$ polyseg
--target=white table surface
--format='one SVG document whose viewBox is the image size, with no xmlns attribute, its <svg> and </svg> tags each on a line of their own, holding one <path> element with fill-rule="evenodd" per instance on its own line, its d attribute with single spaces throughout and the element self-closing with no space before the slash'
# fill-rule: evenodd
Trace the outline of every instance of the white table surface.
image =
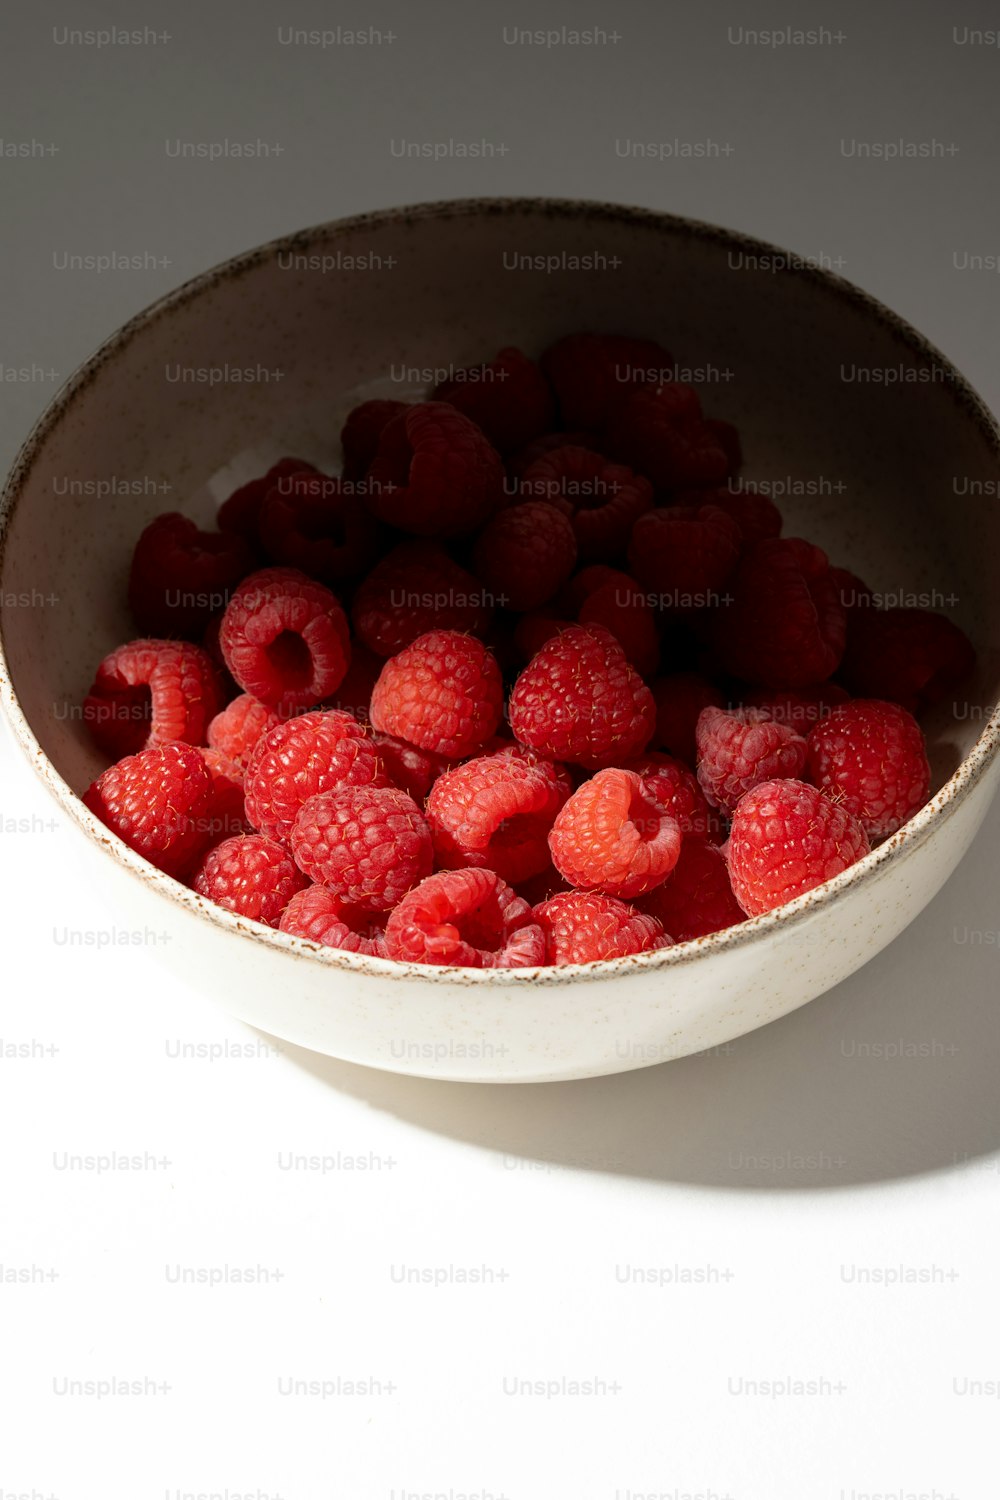
<svg viewBox="0 0 1000 1500">
<path fill-rule="evenodd" d="M 856 976 L 805 1009 L 712 1055 L 599 1081 L 492 1089 L 395 1078 L 281 1046 L 228 1018 L 206 989 L 178 987 L 159 934 L 125 947 L 120 916 L 104 903 L 91 849 L 43 794 L 4 726 L 0 731 L 0 889 L 5 965 L 0 1027 L 0 1496 L 126 1500 L 199 1494 L 288 1500 L 571 1497 L 575 1500 L 812 1500 L 915 1496 L 978 1500 L 997 1495 L 996 1245 L 1000 1216 L 1000 1098 L 995 1069 L 1000 961 L 998 807 L 957 873 L 914 926 Z M 14 5 L 0 61 L 3 142 L 40 143 L 27 157 L 0 156 L 5 235 L 0 364 L 36 377 L 0 382 L 0 449 L 6 462 L 58 384 L 119 323 L 164 291 L 226 256 L 300 225 L 391 203 L 483 193 L 551 193 L 642 203 L 725 223 L 831 262 L 922 328 L 999 408 L 998 276 L 960 268 L 966 256 L 1000 253 L 996 166 L 1000 49 L 957 40 L 1000 19 L 986 4 L 769 9 L 710 4 L 514 7 L 457 4 L 133 6 Z M 400 160 L 392 144 L 485 141 L 507 149 L 489 159 Z M 261 141 L 281 154 L 217 161 L 177 159 L 167 142 Z M 381 43 L 283 46 L 283 28 L 378 28 Z M 597 46 L 512 44 L 511 28 L 602 27 Z M 926 159 L 860 160 L 850 141 L 954 144 Z M 752 46 L 738 32 L 789 25 L 828 28 L 818 45 Z M 64 28 L 150 27 L 143 45 L 59 41 Z M 61 271 L 65 255 L 142 255 L 146 270 Z M 626 141 L 665 143 L 664 161 L 621 154 Z M 673 144 L 708 141 L 719 154 L 688 159 Z"/>
</svg>

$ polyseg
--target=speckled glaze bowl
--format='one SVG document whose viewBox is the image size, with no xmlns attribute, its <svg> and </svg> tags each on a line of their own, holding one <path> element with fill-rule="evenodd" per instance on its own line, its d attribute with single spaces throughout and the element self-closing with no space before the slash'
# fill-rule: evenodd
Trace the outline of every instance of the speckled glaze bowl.
<svg viewBox="0 0 1000 1500">
<path fill-rule="evenodd" d="M 980 825 L 997 785 L 1000 525 L 996 496 L 1000 449 L 996 424 L 957 372 L 911 328 L 838 277 L 804 268 L 772 274 L 774 248 L 707 225 L 624 207 L 559 201 L 499 200 L 434 204 L 331 223 L 255 250 L 199 277 L 128 323 L 62 389 L 25 444 L 5 489 L 0 589 L 5 596 L 57 595 L 57 607 L 7 609 L 3 616 L 2 697 L 17 738 L 50 791 L 94 844 L 93 873 L 125 916 L 172 930 L 169 958 L 244 1020 L 305 1047 L 395 1072 L 464 1080 L 553 1080 L 624 1071 L 715 1046 L 801 1006 L 865 963 L 912 921 L 953 870 Z M 695 943 L 590 967 L 511 973 L 419 968 L 319 948 L 226 913 L 146 864 L 87 813 L 78 796 L 104 764 L 85 734 L 77 708 L 102 655 L 133 633 L 123 601 L 131 548 L 143 524 L 163 509 L 180 509 L 209 523 L 221 497 L 288 451 L 334 468 L 341 416 L 359 397 L 418 394 L 435 367 L 475 362 L 507 343 L 537 353 L 557 336 L 583 328 L 640 333 L 661 340 L 702 385 L 708 411 L 740 423 L 746 451 L 744 478 L 769 484 L 786 516 L 785 534 L 806 534 L 881 592 L 941 596 L 980 648 L 980 669 L 959 704 L 944 704 L 930 727 L 936 796 L 902 831 L 836 880 L 778 911 Z"/>
</svg>

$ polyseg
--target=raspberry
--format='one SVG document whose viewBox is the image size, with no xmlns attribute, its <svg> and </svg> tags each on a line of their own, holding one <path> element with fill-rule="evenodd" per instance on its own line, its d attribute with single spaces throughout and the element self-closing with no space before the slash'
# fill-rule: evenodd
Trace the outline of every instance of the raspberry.
<svg viewBox="0 0 1000 1500">
<path fill-rule="evenodd" d="M 203 745 L 209 723 L 223 703 L 220 675 L 207 653 L 199 646 L 179 641 L 142 639 L 120 646 L 102 660 L 83 706 L 83 719 L 98 746 L 117 758 L 171 740 Z"/>
<path fill-rule="evenodd" d="M 221 506 L 216 519 L 221 530 L 242 536 L 252 545 L 257 543 L 260 513 L 266 494 L 280 480 L 294 474 L 302 473 L 315 474 L 319 472 L 305 460 L 288 457 L 280 460 L 263 475 L 238 488 Z"/>
<path fill-rule="evenodd" d="M 572 964 L 615 959 L 668 946 L 671 942 L 656 917 L 639 912 L 620 900 L 598 892 L 572 891 L 555 895 L 533 907 L 533 916 L 545 935 L 545 963 L 553 965 Z"/>
<path fill-rule="evenodd" d="M 592 563 L 576 572 L 553 602 L 553 607 L 565 607 L 576 619 L 587 600 L 595 593 L 607 585 L 616 584 L 627 590 L 635 588 L 635 579 L 628 573 L 619 568 L 600 563 Z"/>
<path fill-rule="evenodd" d="M 696 761 L 695 729 L 698 717 L 702 709 L 709 706 L 722 707 L 724 699 L 710 679 L 694 672 L 684 672 L 659 678 L 651 685 L 656 709 L 656 726 L 653 744 L 668 751 L 693 767 Z"/>
<path fill-rule="evenodd" d="M 712 597 L 724 588 L 736 565 L 741 550 L 741 538 L 737 523 L 715 504 L 660 507 L 640 517 L 634 526 L 628 552 L 630 565 L 638 578 L 659 595 L 661 608 L 686 610 L 705 607 L 717 601 Z"/>
<path fill-rule="evenodd" d="M 210 844 L 215 845 L 224 839 L 254 832 L 245 812 L 244 779 L 242 768 L 215 750 L 202 748 L 201 753 L 211 778 L 212 792 L 207 828 Z"/>
<path fill-rule="evenodd" d="M 377 749 L 381 766 L 389 779 L 422 806 L 437 778 L 453 767 L 454 762 L 448 758 L 423 750 L 391 735 L 376 732 L 371 735 Z"/>
<path fill-rule="evenodd" d="M 658 667 L 660 656 L 660 641 L 654 612 L 645 593 L 630 575 L 618 573 L 614 578 L 589 593 L 579 611 L 579 623 L 587 625 L 597 624 L 608 629 L 618 642 L 632 666 L 644 677 L 651 677 Z"/>
<path fill-rule="evenodd" d="M 307 877 L 325 886 L 348 905 L 374 911 L 388 911 L 412 887 L 432 872 L 433 856 L 430 829 L 418 806 L 406 793 L 394 787 L 344 786 L 309 797 L 298 812 L 289 836 L 294 860 Z"/>
<path fill-rule="evenodd" d="M 248 694 L 242 694 L 234 699 L 211 720 L 207 729 L 207 742 L 210 747 L 237 765 L 242 774 L 246 769 L 250 754 L 260 737 L 282 721 L 276 712 Z"/>
<path fill-rule="evenodd" d="M 178 513 L 160 514 L 142 531 L 133 553 L 128 589 L 129 608 L 140 631 L 147 636 L 199 637 L 214 611 L 225 605 L 232 591 L 255 564 L 249 542 L 234 533 L 201 531 L 194 521 Z"/>
<path fill-rule="evenodd" d="M 596 436 L 585 431 L 558 431 L 548 433 L 534 440 L 507 460 L 507 466 L 510 473 L 514 478 L 520 480 L 535 461 L 556 449 L 571 446 L 592 449 L 599 452 L 599 444 Z"/>
<path fill-rule="evenodd" d="M 541 499 L 554 506 L 571 519 L 580 559 L 584 561 L 600 559 L 623 552 L 635 521 L 653 505 L 652 489 L 646 480 L 622 465 L 610 462 L 600 454 L 587 449 L 565 446 L 551 451 L 531 464 L 521 479 L 519 492 L 524 498 Z"/>
<path fill-rule="evenodd" d="M 371 701 L 371 723 L 376 730 L 397 736 L 421 748 L 454 759 L 475 754 L 496 731 L 503 707 L 503 687 L 497 663 L 485 646 L 475 638 L 451 631 L 437 630 L 425 634 L 386 662 L 376 684 Z"/>
<path fill-rule="evenodd" d="M 648 793 L 659 806 L 676 818 L 686 839 L 690 836 L 718 842 L 722 832 L 718 815 L 710 806 L 696 776 L 680 761 L 667 754 L 648 752 L 645 756 L 636 757 L 623 762 L 622 768 L 633 772 L 641 777 Z"/>
<path fill-rule="evenodd" d="M 350 654 L 347 620 L 337 598 L 322 585 L 289 567 L 260 570 L 246 579 L 230 600 L 220 628 L 220 643 L 228 669 L 241 688 L 283 715 L 311 706 L 331 694 L 344 679 Z"/>
<path fill-rule="evenodd" d="M 582 333 L 564 337 L 542 355 L 541 365 L 556 391 L 563 426 L 600 429 L 607 420 L 610 412 L 635 384 L 674 367 L 672 356 L 657 342 L 628 336 Z"/>
<path fill-rule="evenodd" d="M 724 855 L 717 846 L 696 838 L 685 838 L 677 864 L 668 879 L 639 901 L 640 908 L 658 919 L 676 942 L 691 941 L 745 921 L 745 914 L 734 896 Z"/>
<path fill-rule="evenodd" d="M 438 543 L 412 540 L 396 547 L 381 560 L 356 591 L 352 607 L 352 624 L 359 639 L 380 657 L 391 657 L 430 630 L 449 628 L 482 637 L 489 627 L 491 614 L 481 583 L 451 558 Z"/>
<path fill-rule="evenodd" d="M 166 874 L 177 877 L 183 874 L 199 856 L 209 837 L 208 825 L 212 799 L 212 780 L 200 750 L 187 744 L 178 742 L 154 746 L 118 761 L 101 774 L 82 797 L 87 808 L 128 846 Z"/>
<path fill-rule="evenodd" d="M 279 926 L 281 931 L 319 944 L 376 957 L 386 957 L 384 929 L 371 913 L 361 913 L 347 906 L 325 887 L 313 884 L 294 894 L 282 914 Z"/>
<path fill-rule="evenodd" d="M 376 747 L 353 717 L 338 710 L 310 712 L 276 726 L 260 738 L 250 755 L 245 780 L 247 813 L 254 826 L 266 836 L 285 842 L 301 806 L 313 795 L 342 786 L 386 785 L 386 779 L 381 770 Z"/>
<path fill-rule="evenodd" d="M 962 630 L 941 614 L 918 608 L 862 609 L 851 613 L 842 672 L 843 680 L 854 696 L 895 701 L 915 713 L 938 702 L 957 689 L 973 670 L 976 658 L 974 649 Z"/>
<path fill-rule="evenodd" d="M 205 853 L 190 882 L 197 893 L 218 905 L 241 916 L 276 928 L 291 897 L 306 886 L 307 881 L 280 844 L 255 833 L 226 839 Z"/>
<path fill-rule="evenodd" d="M 731 814 L 742 796 L 759 783 L 784 777 L 799 779 L 806 764 L 807 741 L 788 725 L 771 720 L 763 709 L 747 708 L 727 711 L 710 706 L 702 711 L 696 727 L 697 778 L 710 804 Z"/>
<path fill-rule="evenodd" d="M 421 536 L 452 536 L 472 533 L 484 524 L 502 501 L 504 472 L 498 454 L 475 424 L 447 403 L 427 402 L 411 406 L 387 423 L 380 436 L 377 454 L 368 471 L 366 501 L 376 517 L 407 532 Z"/>
<path fill-rule="evenodd" d="M 544 964 L 545 940 L 528 904 L 492 871 L 469 868 L 435 873 L 406 895 L 389 916 L 385 936 L 388 957 L 420 964 L 435 964 L 476 968 L 519 968 Z"/>
<path fill-rule="evenodd" d="M 483 755 L 493 758 L 509 758 L 521 763 L 527 764 L 544 775 L 560 794 L 560 806 L 572 792 L 576 784 L 570 771 L 567 767 L 552 760 L 539 755 L 533 750 L 513 740 L 503 740 L 498 735 L 484 747 Z"/>
<path fill-rule="evenodd" d="M 724 488 L 684 491 L 674 497 L 674 505 L 710 505 L 723 511 L 737 526 L 743 549 L 748 549 L 760 542 L 780 535 L 783 523 L 781 512 L 769 497 L 756 490 L 754 486 L 741 484 L 737 489 Z"/>
<path fill-rule="evenodd" d="M 922 731 L 913 716 L 895 703 L 858 699 L 835 708 L 810 734 L 808 744 L 808 775 L 823 793 L 858 817 L 869 836 L 877 839 L 895 832 L 927 801 L 930 788 L 930 772 Z"/>
<path fill-rule="evenodd" d="M 541 873 L 549 866 L 548 834 L 557 813 L 570 793 L 554 773 L 508 751 L 474 758 L 440 776 L 429 793 L 427 811 L 438 865 L 445 868 L 472 867 L 489 868 L 512 886 Z"/>
<path fill-rule="evenodd" d="M 792 690 L 757 689 L 746 693 L 744 700 L 746 706 L 764 709 L 770 719 L 792 726 L 801 734 L 807 735 L 812 727 L 827 717 L 833 707 L 850 699 L 848 693 L 834 682 L 827 682 Z"/>
<path fill-rule="evenodd" d="M 801 539 L 776 538 L 759 543 L 744 556 L 730 585 L 732 604 L 719 615 L 717 644 L 725 669 L 750 683 L 777 688 L 798 688 L 824 681 L 837 669 L 844 651 L 846 622 L 826 556 L 820 549 Z"/>
<path fill-rule="evenodd" d="M 613 636 L 604 627 L 576 625 L 568 628 L 546 643 L 519 676 L 509 699 L 510 726 L 519 742 L 552 760 L 569 762 L 597 770 L 644 751 L 651 737 L 656 716 L 650 690 L 631 666 Z"/>
<path fill-rule="evenodd" d="M 728 462 L 728 471 L 730 476 L 737 474 L 742 467 L 743 457 L 740 435 L 735 425 L 727 421 L 708 417 L 706 424 L 717 445 L 724 451 Z"/>
<path fill-rule="evenodd" d="M 688 487 L 714 487 L 723 483 L 729 472 L 729 460 L 715 432 L 703 419 L 697 394 L 692 387 L 676 382 L 669 382 L 656 390 L 640 389 L 633 392 L 619 408 L 608 436 L 608 447 L 614 456 L 648 478 L 658 490 L 673 490 Z"/>
<path fill-rule="evenodd" d="M 514 630 L 513 643 L 517 656 L 524 662 L 529 662 L 542 648 L 549 641 L 569 627 L 572 621 L 562 619 L 544 610 L 521 615 Z"/>
<path fill-rule="evenodd" d="M 641 895 L 665 879 L 678 860 L 682 836 L 679 822 L 653 798 L 641 776 L 618 768 L 600 771 L 576 791 L 557 816 L 548 840 L 554 865 L 572 885 L 625 897 Z"/>
<path fill-rule="evenodd" d="M 792 900 L 831 879 L 869 853 L 869 841 L 861 824 L 845 807 L 836 805 L 815 788 L 794 779 L 762 782 L 745 795 L 736 808 L 727 847 L 730 878 L 737 901 L 749 916 L 759 915 Z"/>
<path fill-rule="evenodd" d="M 323 583 L 334 584 L 358 577 L 374 563 L 378 549 L 378 525 L 343 481 L 320 474 L 299 473 L 279 478 L 266 495 L 260 508 L 259 533 L 264 552 L 275 563 L 297 568 Z"/>
<path fill-rule="evenodd" d="M 390 421 L 407 410 L 407 402 L 377 399 L 361 403 L 350 412 L 340 434 L 345 478 L 358 481 L 364 477 L 375 458 L 382 433 Z"/>
<path fill-rule="evenodd" d="M 478 576 L 490 591 L 511 609 L 522 612 L 534 610 L 547 603 L 570 575 L 576 562 L 577 544 L 571 520 L 554 507 L 539 500 L 513 506 L 498 513 L 480 534 L 473 555 L 473 565 Z"/>
<path fill-rule="evenodd" d="M 516 348 L 509 347 L 501 350 L 490 363 L 462 371 L 460 376 L 438 385 L 431 396 L 433 400 L 449 403 L 479 426 L 493 445 L 502 453 L 521 448 L 547 430 L 554 420 L 554 404 L 549 384 L 535 363 Z"/>
</svg>

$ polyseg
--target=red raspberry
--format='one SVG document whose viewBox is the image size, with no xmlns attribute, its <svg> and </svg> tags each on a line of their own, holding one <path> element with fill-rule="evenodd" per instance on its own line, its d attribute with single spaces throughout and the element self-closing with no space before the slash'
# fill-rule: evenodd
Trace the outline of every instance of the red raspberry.
<svg viewBox="0 0 1000 1500">
<path fill-rule="evenodd" d="M 758 783 L 784 777 L 799 779 L 806 763 L 807 741 L 788 725 L 771 720 L 764 710 L 752 708 L 728 710 L 710 707 L 702 711 L 696 728 L 697 778 L 710 804 L 731 815 L 742 796 Z"/>
<path fill-rule="evenodd" d="M 212 795 L 207 824 L 208 843 L 215 846 L 224 839 L 254 832 L 245 812 L 244 777 L 242 768 L 214 749 L 201 749 L 202 754 L 212 782 Z"/>
<path fill-rule="evenodd" d="M 748 792 L 736 808 L 727 849 L 731 883 L 739 905 L 750 917 L 767 912 L 830 880 L 869 853 L 869 841 L 861 824 L 845 807 L 834 804 L 815 788 L 796 780 L 783 779 L 761 783 Z"/>
<path fill-rule="evenodd" d="M 434 401 L 448 402 L 478 425 L 492 444 L 502 453 L 521 448 L 547 430 L 554 421 L 554 404 L 549 384 L 536 364 L 517 348 L 509 347 L 501 350 L 489 364 L 471 367 L 436 387 L 432 395 Z"/>
<path fill-rule="evenodd" d="M 548 602 L 570 575 L 576 562 L 577 544 L 571 520 L 553 506 L 539 500 L 513 506 L 502 511 L 491 520 L 480 535 L 473 554 L 473 565 L 478 576 L 494 596 L 511 609 L 524 612 L 536 609 Z"/>
<path fill-rule="evenodd" d="M 333 891 L 345 904 L 373 911 L 388 911 L 412 887 L 432 872 L 433 856 L 430 827 L 417 805 L 406 793 L 394 787 L 344 786 L 309 797 L 300 810 L 289 834 L 293 857 L 304 874 Z"/>
<path fill-rule="evenodd" d="M 355 641 L 352 645 L 350 666 L 344 678 L 335 691 L 324 703 L 324 707 L 339 709 L 352 715 L 363 723 L 369 723 L 371 695 L 384 662 L 381 658 L 364 646 Z"/>
<path fill-rule="evenodd" d="M 360 576 L 375 562 L 378 550 L 378 526 L 348 485 L 340 480 L 317 473 L 301 473 L 280 477 L 266 495 L 260 509 L 259 534 L 265 552 L 275 563 L 297 568 L 322 583 L 335 584 Z"/>
<path fill-rule="evenodd" d="M 701 709 L 710 706 L 721 707 L 724 701 L 722 695 L 709 679 L 695 672 L 683 672 L 659 678 L 651 685 L 656 709 L 656 728 L 653 744 L 670 752 L 693 767 L 696 761 L 695 729 Z"/>
<path fill-rule="evenodd" d="M 344 712 L 332 710 L 306 713 L 271 729 L 259 739 L 251 754 L 245 777 L 247 815 L 261 833 L 285 843 L 300 808 L 311 796 L 342 786 L 386 785 L 375 745 L 354 718 Z"/>
<path fill-rule="evenodd" d="M 835 708 L 810 734 L 808 744 L 808 774 L 813 783 L 826 795 L 858 817 L 869 836 L 877 839 L 895 832 L 927 801 L 930 788 L 930 771 L 923 735 L 914 717 L 895 703 L 858 699 Z"/>
<path fill-rule="evenodd" d="M 630 566 L 641 581 L 659 596 L 660 608 L 684 610 L 705 608 L 719 602 L 717 597 L 731 576 L 740 554 L 741 538 L 737 523 L 713 503 L 699 506 L 673 506 L 654 509 L 640 517 L 634 526 L 628 552 Z"/>
<path fill-rule="evenodd" d="M 322 585 L 291 568 L 271 568 L 250 575 L 232 597 L 221 623 L 220 643 L 228 669 L 240 687 L 283 716 L 321 701 L 337 688 L 347 672 L 350 654 L 347 620 L 337 598 Z"/>
<path fill-rule="evenodd" d="M 276 928 L 291 897 L 308 884 L 282 845 L 255 833 L 226 839 L 205 853 L 190 882 L 197 893 L 216 904 L 245 918 Z"/>
<path fill-rule="evenodd" d="M 373 733 L 372 738 L 378 750 L 380 763 L 387 777 L 421 806 L 438 777 L 453 767 L 454 760 L 419 749 L 403 740 L 387 734 Z"/>
<path fill-rule="evenodd" d="M 517 739 L 540 755 L 594 769 L 608 766 L 644 751 L 652 735 L 656 715 L 650 690 L 630 665 L 614 637 L 601 626 L 571 626 L 546 643 L 519 676 L 509 699 L 510 725 Z"/>
<path fill-rule="evenodd" d="M 648 793 L 659 806 L 676 818 L 684 835 L 720 842 L 722 831 L 719 816 L 710 806 L 696 777 L 683 762 L 667 754 L 648 752 L 644 755 L 624 761 L 622 768 L 633 772 L 641 777 Z"/>
<path fill-rule="evenodd" d="M 204 745 L 209 722 L 222 706 L 222 688 L 219 673 L 207 653 L 199 646 L 179 641 L 142 639 L 120 646 L 103 659 L 83 707 L 83 719 L 97 744 L 115 758 L 172 740 Z"/>
<path fill-rule="evenodd" d="M 371 913 L 358 912 L 347 906 L 325 887 L 313 884 L 294 894 L 282 914 L 279 926 L 281 931 L 319 944 L 376 957 L 386 957 L 384 928 Z"/>
<path fill-rule="evenodd" d="M 223 608 L 237 585 L 255 565 L 251 548 L 245 539 L 233 533 L 203 531 L 190 519 L 176 512 L 158 516 L 142 531 L 133 553 L 128 589 L 128 604 L 139 629 L 148 636 L 199 637 L 214 611 Z"/>
<path fill-rule="evenodd" d="M 434 629 L 456 630 L 482 637 L 489 628 L 491 613 L 482 584 L 450 557 L 443 547 L 433 542 L 411 541 L 397 546 L 380 561 L 355 593 L 352 609 L 352 621 L 356 634 L 365 645 L 382 658 L 393 656 L 420 636 Z"/>
<path fill-rule="evenodd" d="M 180 742 L 154 746 L 117 762 L 101 774 L 82 798 L 88 809 L 129 847 L 167 874 L 178 878 L 194 863 L 207 842 L 213 783 L 200 750 Z"/>
<path fill-rule="evenodd" d="M 588 594 L 579 611 L 579 624 L 604 626 L 617 640 L 631 665 L 644 677 L 650 677 L 656 672 L 660 657 L 660 641 L 654 612 L 644 591 L 628 574 L 619 574 Z"/>
<path fill-rule="evenodd" d="M 569 792 L 552 771 L 548 773 L 527 759 L 504 751 L 470 760 L 437 778 L 426 805 L 438 865 L 445 868 L 474 867 L 489 868 L 512 886 L 544 871 L 549 864 L 548 833 Z"/>
<path fill-rule="evenodd" d="M 778 538 L 761 542 L 744 556 L 731 583 L 732 604 L 720 613 L 717 642 L 725 669 L 748 682 L 776 688 L 797 688 L 824 681 L 837 669 L 844 651 L 846 623 L 825 553 L 802 539 Z"/>
<path fill-rule="evenodd" d="M 953 693 L 973 671 L 976 658 L 974 649 L 962 630 L 941 614 L 918 608 L 862 609 L 851 614 L 842 674 L 844 682 L 855 696 L 895 701 L 915 713 Z"/>
<path fill-rule="evenodd" d="M 605 424 L 611 411 L 637 383 L 660 377 L 675 364 L 671 355 L 657 342 L 628 336 L 582 333 L 564 337 L 542 355 L 541 366 L 556 390 L 563 426 L 598 429 Z"/>
<path fill-rule="evenodd" d="M 612 583 L 627 589 L 635 588 L 635 581 L 632 575 L 619 568 L 600 563 L 594 563 L 584 567 L 574 574 L 553 603 L 553 608 L 562 607 L 571 612 L 574 619 L 578 616 L 585 603 L 594 593 Z"/>
<path fill-rule="evenodd" d="M 575 787 L 574 777 L 567 767 L 548 758 L 539 755 L 533 750 L 513 740 L 504 740 L 498 735 L 484 747 L 483 754 L 492 758 L 501 758 L 506 757 L 528 765 L 540 772 L 548 779 L 560 794 L 560 805 L 571 794 Z"/>
<path fill-rule="evenodd" d="M 257 543 L 260 513 L 266 494 L 280 480 L 296 473 L 317 474 L 317 470 L 309 462 L 291 457 L 280 460 L 263 475 L 238 488 L 220 507 L 217 519 L 221 530 L 240 535 L 253 545 Z"/>
<path fill-rule="evenodd" d="M 801 734 L 807 735 L 812 727 L 827 717 L 833 707 L 850 700 L 847 692 L 835 683 L 827 682 L 792 690 L 759 689 L 748 692 L 744 699 L 746 706 L 763 709 L 770 719 L 789 725 Z"/>
<path fill-rule="evenodd" d="M 735 425 L 727 421 L 708 417 L 706 424 L 716 443 L 724 452 L 728 461 L 729 475 L 736 475 L 742 467 L 743 457 L 740 435 Z"/>
<path fill-rule="evenodd" d="M 502 503 L 504 470 L 498 454 L 475 424 L 447 403 L 427 402 L 411 406 L 387 424 L 380 436 L 376 457 L 368 470 L 366 500 L 376 517 L 409 533 L 424 536 L 455 536 L 477 531 Z"/>
<path fill-rule="evenodd" d="M 542 610 L 523 615 L 519 618 L 513 634 L 513 644 L 518 658 L 523 662 L 529 662 L 547 643 L 573 623 Z"/>
<path fill-rule="evenodd" d="M 677 864 L 668 879 L 639 901 L 641 909 L 656 917 L 676 942 L 692 941 L 745 921 L 745 914 L 733 894 L 725 857 L 719 847 L 697 838 L 685 838 Z"/>
<path fill-rule="evenodd" d="M 544 964 L 545 941 L 540 927 L 534 921 L 530 906 L 491 870 L 465 868 L 433 874 L 405 896 L 389 916 L 385 934 L 388 957 L 413 963 L 482 968 L 520 968 Z"/>
<path fill-rule="evenodd" d="M 584 431 L 559 431 L 548 433 L 536 439 L 507 460 L 508 469 L 513 478 L 520 480 L 535 461 L 556 449 L 571 446 L 592 449 L 599 452 L 599 444 L 595 435 Z"/>
<path fill-rule="evenodd" d="M 781 512 L 770 498 L 749 484 L 741 484 L 735 490 L 726 487 L 709 490 L 682 491 L 674 497 L 674 505 L 710 505 L 722 510 L 736 525 L 740 534 L 742 548 L 746 550 L 760 542 L 780 535 L 783 523 Z"/>
<path fill-rule="evenodd" d="M 671 381 L 656 390 L 635 390 L 619 408 L 608 436 L 609 449 L 617 458 L 648 478 L 658 490 L 673 490 L 688 487 L 714 487 L 723 483 L 729 472 L 729 460 L 716 434 L 703 419 L 697 394 L 692 387 Z"/>
<path fill-rule="evenodd" d="M 640 912 L 616 898 L 597 892 L 571 891 L 555 895 L 533 907 L 533 915 L 546 937 L 545 962 L 551 965 L 575 964 L 614 959 L 669 946 L 671 941 L 656 918 Z"/>
<path fill-rule="evenodd" d="M 600 454 L 587 449 L 567 446 L 556 449 L 532 463 L 521 479 L 519 492 L 524 499 L 540 499 L 555 507 L 571 519 L 581 561 L 596 560 L 623 552 L 635 521 L 653 505 L 652 491 L 647 481 L 624 466 L 610 462 Z"/>
<path fill-rule="evenodd" d="M 601 770 L 575 792 L 558 815 L 548 839 L 554 865 L 572 885 L 584 889 L 595 889 L 623 897 L 637 896 L 653 888 L 668 876 L 678 859 L 682 837 L 680 823 L 653 798 L 642 778 L 633 772 L 617 769 Z"/>
<path fill-rule="evenodd" d="M 384 664 L 371 700 L 371 723 L 376 730 L 397 736 L 419 747 L 453 759 L 475 754 L 496 731 L 503 708 L 503 687 L 497 663 L 485 646 L 473 637 L 439 629 L 423 635 Z"/>
<path fill-rule="evenodd" d="M 245 773 L 250 754 L 260 737 L 282 721 L 276 712 L 248 694 L 241 694 L 233 700 L 210 721 L 207 730 L 207 742 L 210 747 L 237 765 Z"/>
<path fill-rule="evenodd" d="M 391 420 L 406 411 L 407 403 L 395 400 L 376 400 L 361 403 L 349 413 L 340 435 L 342 448 L 344 477 L 350 480 L 362 480 L 375 458 L 382 433 Z"/>
</svg>

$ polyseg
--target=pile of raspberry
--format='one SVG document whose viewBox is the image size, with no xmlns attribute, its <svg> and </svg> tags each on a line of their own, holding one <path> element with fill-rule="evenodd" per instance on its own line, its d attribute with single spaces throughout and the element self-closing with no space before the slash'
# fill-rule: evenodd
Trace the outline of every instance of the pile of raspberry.
<svg viewBox="0 0 1000 1500">
<path fill-rule="evenodd" d="M 706 416 L 695 387 L 670 378 L 673 357 L 655 341 L 580 333 L 559 340 L 536 362 L 510 347 L 417 402 L 368 401 L 352 410 L 341 433 L 342 471 L 334 476 L 289 456 L 226 498 L 211 532 L 176 512 L 159 516 L 139 536 L 128 594 L 138 636 L 101 661 L 83 715 L 111 764 L 86 792 L 85 804 L 135 852 L 236 915 L 336 949 L 421 964 L 495 968 L 591 963 L 698 939 L 786 903 L 829 880 L 897 831 L 928 799 L 931 778 L 918 714 L 951 692 L 973 668 L 971 644 L 949 619 L 922 609 L 880 608 L 867 586 L 806 539 L 782 537 L 783 518 L 769 497 L 739 480 L 742 444 L 732 424 Z"/>
</svg>

